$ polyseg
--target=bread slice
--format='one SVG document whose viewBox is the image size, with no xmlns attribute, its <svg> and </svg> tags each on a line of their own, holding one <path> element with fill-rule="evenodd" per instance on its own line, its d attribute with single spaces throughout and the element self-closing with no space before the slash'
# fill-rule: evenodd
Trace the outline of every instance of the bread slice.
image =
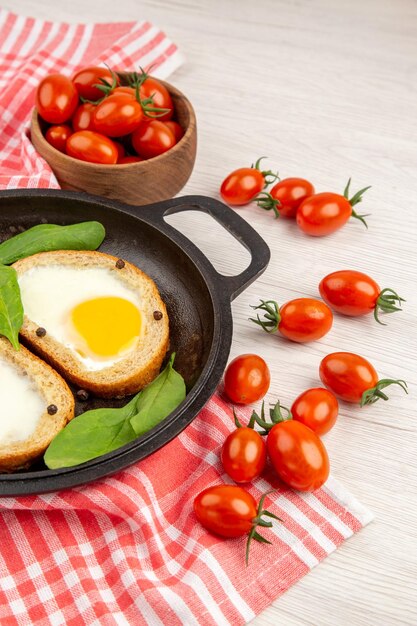
<svg viewBox="0 0 417 626">
<path fill-rule="evenodd" d="M 13 265 L 19 277 L 33 268 L 41 266 L 67 266 L 80 269 L 87 268 L 104 268 L 110 271 L 114 276 L 137 295 L 140 303 L 140 310 L 143 322 L 143 331 L 135 347 L 122 358 L 109 366 L 95 371 L 90 371 L 73 350 L 49 334 L 47 327 L 45 336 L 39 337 L 36 332 L 39 325 L 25 316 L 21 334 L 22 341 L 61 373 L 63 377 L 80 388 L 105 398 L 120 397 L 135 393 L 151 382 L 159 372 L 169 344 L 169 323 L 166 308 L 152 279 L 134 265 L 107 254 L 93 251 L 53 251 L 36 254 L 18 261 Z M 49 290 L 46 283 L 41 289 Z"/>
<path fill-rule="evenodd" d="M 74 398 L 66 383 L 53 369 L 22 346 L 19 351 L 15 350 L 6 338 L 0 336 L 0 362 L 4 361 L 16 371 L 17 376 L 28 376 L 30 387 L 34 389 L 40 397 L 45 408 L 38 421 L 34 433 L 24 440 L 7 442 L 0 440 L 0 472 L 10 472 L 29 467 L 36 459 L 42 455 L 55 435 L 74 417 Z M 10 419 L 5 408 L 4 399 L 0 397 L 0 421 Z"/>
</svg>

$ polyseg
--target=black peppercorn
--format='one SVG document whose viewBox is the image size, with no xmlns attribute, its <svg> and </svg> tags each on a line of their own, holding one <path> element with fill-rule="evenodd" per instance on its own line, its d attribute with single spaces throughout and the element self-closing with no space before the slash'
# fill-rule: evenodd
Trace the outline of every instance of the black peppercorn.
<svg viewBox="0 0 417 626">
<path fill-rule="evenodd" d="M 163 316 L 162 312 L 157 310 L 158 311 L 154 311 L 153 316 L 155 320 L 161 320 Z"/>
<path fill-rule="evenodd" d="M 36 335 L 41 338 L 45 336 L 46 334 L 46 329 L 42 327 L 38 327 L 36 330 Z"/>
<path fill-rule="evenodd" d="M 89 393 L 85 390 L 83 389 L 81 389 L 76 392 L 77 399 L 83 402 L 87 401 L 89 397 Z"/>
<path fill-rule="evenodd" d="M 116 263 L 116 267 L 117 269 L 121 269 L 125 267 L 125 261 L 124 263 L 123 259 L 118 259 Z"/>
<path fill-rule="evenodd" d="M 58 409 L 56 405 L 52 404 L 47 407 L 47 411 L 49 415 L 53 415 L 57 413 Z"/>
</svg>

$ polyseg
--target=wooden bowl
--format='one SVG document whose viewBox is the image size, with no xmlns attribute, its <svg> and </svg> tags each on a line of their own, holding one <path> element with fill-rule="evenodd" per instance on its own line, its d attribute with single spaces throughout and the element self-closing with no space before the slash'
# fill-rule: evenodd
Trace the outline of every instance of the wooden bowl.
<svg viewBox="0 0 417 626">
<path fill-rule="evenodd" d="M 189 100 L 178 90 L 164 81 L 160 81 L 169 91 L 174 103 L 176 119 L 185 130 L 185 134 L 175 146 L 161 155 L 145 161 L 119 165 L 105 165 L 86 162 L 71 157 L 58 151 L 46 141 L 42 131 L 47 127 L 40 118 L 35 107 L 31 121 L 31 140 L 37 151 L 49 164 L 62 188 L 86 192 L 136 205 L 141 205 L 161 201 L 175 196 L 183 187 L 191 175 L 195 161 L 197 137 L 195 113 Z"/>
</svg>

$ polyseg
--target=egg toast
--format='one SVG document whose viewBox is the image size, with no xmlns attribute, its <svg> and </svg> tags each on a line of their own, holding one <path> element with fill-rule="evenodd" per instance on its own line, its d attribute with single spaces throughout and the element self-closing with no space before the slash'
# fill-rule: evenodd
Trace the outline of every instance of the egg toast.
<svg viewBox="0 0 417 626">
<path fill-rule="evenodd" d="M 39 253 L 16 262 L 13 266 L 17 272 L 25 316 L 21 332 L 22 341 L 76 386 L 104 398 L 121 397 L 135 393 L 153 380 L 158 374 L 169 344 L 169 323 L 166 308 L 152 279 L 135 266 L 121 259 L 100 252 L 71 250 Z"/>
<path fill-rule="evenodd" d="M 65 381 L 48 365 L 22 346 L 16 351 L 5 337 L 0 338 L 0 472 L 10 472 L 29 467 L 31 463 L 41 456 L 57 433 L 74 417 L 74 398 Z"/>
</svg>

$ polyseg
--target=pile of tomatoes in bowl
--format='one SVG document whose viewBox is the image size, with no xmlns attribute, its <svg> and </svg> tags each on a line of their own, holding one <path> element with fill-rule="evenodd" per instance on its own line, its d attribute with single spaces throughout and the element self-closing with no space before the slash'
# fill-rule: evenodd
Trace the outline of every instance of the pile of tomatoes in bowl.
<svg viewBox="0 0 417 626">
<path fill-rule="evenodd" d="M 163 83 L 145 72 L 118 73 L 107 67 L 94 67 L 81 68 L 72 78 L 59 74 L 48 75 L 39 84 L 36 94 L 36 107 L 39 115 L 44 124 L 44 135 L 47 142 L 59 151 L 79 160 L 108 165 L 125 164 L 147 160 L 165 153 L 178 143 L 185 131 L 175 119 L 175 109 L 170 93 Z"/>
</svg>

